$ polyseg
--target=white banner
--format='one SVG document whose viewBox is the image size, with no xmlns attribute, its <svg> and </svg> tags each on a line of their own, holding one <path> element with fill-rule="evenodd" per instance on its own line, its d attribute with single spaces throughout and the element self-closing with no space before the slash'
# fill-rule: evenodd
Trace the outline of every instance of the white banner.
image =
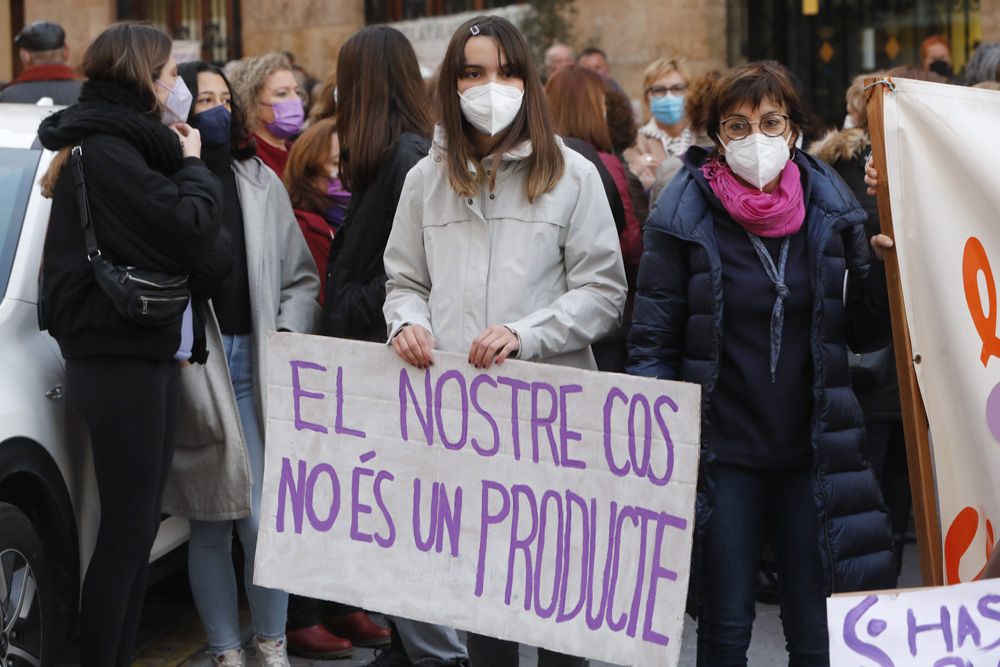
<svg viewBox="0 0 1000 667">
<path fill-rule="evenodd" d="M 907 591 L 838 596 L 827 598 L 828 623 L 831 646 L 830 665 L 847 667 L 996 667 L 1000 654 L 1000 580 L 994 580 Z"/>
<path fill-rule="evenodd" d="M 677 665 L 688 580 L 699 447 L 700 387 L 512 360 L 485 372 L 471 367 L 464 355 L 436 353 L 434 366 L 425 371 L 406 366 L 384 345 L 282 333 L 268 336 L 266 469 L 255 575 L 257 584 L 625 665 Z"/>
<path fill-rule="evenodd" d="M 942 525 L 946 584 L 971 580 L 983 569 L 995 541 L 994 530 L 1000 520 L 1000 339 L 997 335 L 998 316 L 997 281 L 990 261 L 1000 261 L 1000 122 L 1000 92 L 899 79 L 894 92 L 885 96 L 884 116 L 887 171 L 896 243 L 916 373 L 930 425 L 937 494 Z"/>
</svg>

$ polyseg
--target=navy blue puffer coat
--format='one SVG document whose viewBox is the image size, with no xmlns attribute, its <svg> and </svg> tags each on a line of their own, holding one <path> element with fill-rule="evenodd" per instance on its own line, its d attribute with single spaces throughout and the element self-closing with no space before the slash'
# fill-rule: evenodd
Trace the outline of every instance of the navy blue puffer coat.
<svg viewBox="0 0 1000 667">
<path fill-rule="evenodd" d="M 813 450 L 814 498 L 821 528 L 818 547 L 829 593 L 887 588 L 895 586 L 895 568 L 890 548 L 890 526 L 878 484 L 864 453 L 863 416 L 851 388 L 846 345 L 859 352 L 877 349 L 890 341 L 891 331 L 882 265 L 872 258 L 863 225 L 866 215 L 849 189 L 830 167 L 801 151 L 793 158 L 804 176 L 807 211 L 808 254 L 814 303 L 811 342 L 814 373 L 811 435 Z M 644 252 L 639 270 L 633 322 L 629 339 L 629 374 L 699 383 L 703 393 L 703 435 L 707 430 L 705 421 L 719 372 L 719 352 L 726 329 L 723 308 L 722 268 L 714 230 L 714 216 L 723 214 L 709 205 L 707 184 L 699 169 L 708 156 L 704 149 L 694 147 L 685 155 L 685 166 L 660 197 L 644 230 Z M 699 528 L 705 526 L 712 508 L 712 470 L 714 457 L 703 442 L 697 511 Z M 693 576 L 699 577 L 698 536 L 697 531 Z"/>
</svg>

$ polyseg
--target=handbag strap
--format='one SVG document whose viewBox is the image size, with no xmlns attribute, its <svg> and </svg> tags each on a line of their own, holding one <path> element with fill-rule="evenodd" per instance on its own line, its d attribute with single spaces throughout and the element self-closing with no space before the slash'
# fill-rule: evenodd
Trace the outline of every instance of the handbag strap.
<svg viewBox="0 0 1000 667">
<path fill-rule="evenodd" d="M 72 147 L 70 161 L 81 226 L 84 236 L 88 260 L 92 262 L 101 257 L 101 252 L 98 246 L 92 222 L 82 162 L 82 144 Z"/>
</svg>

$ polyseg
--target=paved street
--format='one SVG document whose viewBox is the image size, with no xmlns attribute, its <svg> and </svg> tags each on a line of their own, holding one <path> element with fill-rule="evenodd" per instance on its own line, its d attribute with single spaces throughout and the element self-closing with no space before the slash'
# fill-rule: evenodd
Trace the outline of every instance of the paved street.
<svg viewBox="0 0 1000 667">
<path fill-rule="evenodd" d="M 190 597 L 185 574 L 183 570 L 150 589 L 139 642 L 141 648 L 139 659 L 134 663 L 135 667 L 207 667 L 212 663 L 204 653 L 204 637 Z M 786 657 L 777 606 L 757 604 L 758 617 L 749 656 L 749 665 L 765 665 L 784 664 Z M 352 658 L 334 661 L 316 661 L 293 658 L 292 665 L 299 667 L 310 665 L 321 665 L 329 667 L 359 667 L 373 658 L 373 651 L 357 648 Z M 914 545 L 907 544 L 900 587 L 914 587 L 920 584 L 917 556 Z M 681 667 L 695 665 L 695 623 L 686 617 L 682 646 Z M 536 663 L 533 649 L 522 649 L 522 667 L 534 667 Z M 244 606 L 242 618 L 245 638 L 250 639 L 249 618 Z M 613 667 L 607 663 L 593 662 L 592 667 Z M 72 665 L 72 660 L 63 660 L 64 665 Z M 71 647 L 67 652 L 67 657 L 74 655 Z"/>
</svg>

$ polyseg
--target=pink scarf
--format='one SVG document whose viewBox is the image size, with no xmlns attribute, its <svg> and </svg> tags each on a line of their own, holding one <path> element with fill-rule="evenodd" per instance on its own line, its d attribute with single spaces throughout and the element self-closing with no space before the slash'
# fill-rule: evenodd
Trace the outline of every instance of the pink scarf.
<svg viewBox="0 0 1000 667">
<path fill-rule="evenodd" d="M 712 190 L 719 199 L 730 216 L 747 231 L 760 237 L 777 238 L 793 235 L 800 229 L 805 217 L 804 195 L 800 177 L 800 170 L 794 162 L 789 161 L 783 170 L 777 187 L 769 194 L 740 182 L 730 168 L 713 159 L 703 165 L 702 172 L 708 181 Z"/>
</svg>

